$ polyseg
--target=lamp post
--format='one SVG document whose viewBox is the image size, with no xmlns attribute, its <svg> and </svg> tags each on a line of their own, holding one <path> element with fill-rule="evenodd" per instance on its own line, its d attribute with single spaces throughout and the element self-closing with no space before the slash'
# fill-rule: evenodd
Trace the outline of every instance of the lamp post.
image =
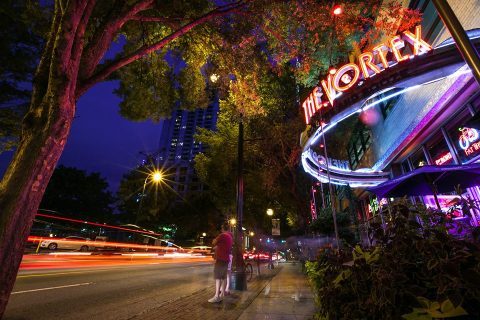
<svg viewBox="0 0 480 320">
<path fill-rule="evenodd" d="M 480 84 L 480 59 L 479 54 L 474 47 L 458 19 L 448 3 L 447 0 L 431 0 L 440 17 L 451 34 L 460 53 L 471 70 L 474 77 L 478 84 Z"/>
<path fill-rule="evenodd" d="M 335 237 L 336 247 L 337 253 L 339 249 L 339 238 L 337 222 L 336 213 L 336 209 L 334 201 L 333 189 L 331 185 L 331 181 L 329 163 L 328 158 L 326 141 L 325 136 L 323 129 L 322 108 L 320 108 L 319 117 L 320 115 L 320 123 L 322 138 L 322 142 L 325 160 L 326 169 L 327 173 L 329 190 L 330 203 L 332 211 L 332 216 L 333 220 Z M 341 5 L 336 5 L 332 8 L 333 20 L 333 27 L 331 36 L 330 53 L 330 67 L 329 72 L 335 74 L 336 72 L 335 68 L 332 67 L 331 58 L 332 60 L 332 54 L 333 40 L 336 23 L 336 16 L 341 14 L 343 11 Z M 322 194 L 323 192 L 323 185 L 322 187 Z"/>
<path fill-rule="evenodd" d="M 235 247 L 235 251 L 233 255 L 231 281 L 231 285 L 232 289 L 242 291 L 247 290 L 247 286 L 243 256 L 243 233 L 242 228 L 243 216 L 244 194 L 243 167 L 243 154 L 244 132 L 243 120 L 241 116 L 239 123 L 238 141 L 237 178 L 237 192 L 236 201 L 237 205 L 236 220 Z"/>
<path fill-rule="evenodd" d="M 138 224 L 139 217 L 142 208 L 143 200 L 148 179 L 150 178 L 153 182 L 158 183 L 163 180 L 163 176 L 161 171 L 155 170 L 155 171 L 147 175 L 147 176 L 144 181 L 143 188 L 141 195 L 139 206 L 137 214 L 137 218 L 136 219 Z"/>
</svg>

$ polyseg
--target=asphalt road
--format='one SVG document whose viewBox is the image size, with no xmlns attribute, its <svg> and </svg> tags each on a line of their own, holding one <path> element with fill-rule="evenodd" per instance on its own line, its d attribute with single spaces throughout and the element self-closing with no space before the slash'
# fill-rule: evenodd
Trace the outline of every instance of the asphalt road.
<svg viewBox="0 0 480 320">
<path fill-rule="evenodd" d="M 142 262 L 105 265 L 58 268 L 33 268 L 23 269 L 19 274 L 5 314 L 3 320 L 24 320 L 60 319 L 64 320 L 77 319 L 86 319 L 90 320 L 101 319 L 128 319 L 145 311 L 180 297 L 190 294 L 213 284 L 212 274 L 213 260 L 209 259 L 177 261 L 148 260 Z"/>
</svg>

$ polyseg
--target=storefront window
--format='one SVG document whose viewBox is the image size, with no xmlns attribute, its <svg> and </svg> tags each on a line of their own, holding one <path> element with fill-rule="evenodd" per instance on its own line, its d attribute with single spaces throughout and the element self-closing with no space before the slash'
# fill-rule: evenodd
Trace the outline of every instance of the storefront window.
<svg viewBox="0 0 480 320">
<path fill-rule="evenodd" d="M 471 102 L 472 107 L 474 108 L 475 112 L 480 112 L 480 94 L 476 96 Z"/>
<path fill-rule="evenodd" d="M 454 161 L 452 153 L 450 151 L 441 131 L 439 131 L 434 137 L 427 145 L 427 149 L 431 157 L 433 165 L 445 165 L 454 164 Z"/>
<path fill-rule="evenodd" d="M 401 165 L 403 173 L 407 173 L 407 172 L 411 171 L 410 168 L 410 167 L 407 160 L 401 163 L 403 164 Z"/>
<path fill-rule="evenodd" d="M 478 113 L 473 117 L 471 116 L 470 111 L 467 109 L 460 113 L 458 117 L 454 120 L 453 124 L 447 127 L 447 130 L 457 151 L 462 164 L 467 162 L 479 156 L 480 156 L 480 113 Z"/>
<path fill-rule="evenodd" d="M 414 168 L 415 169 L 428 164 L 424 153 L 422 148 L 421 148 L 415 152 L 411 158 L 411 161 Z"/>
</svg>

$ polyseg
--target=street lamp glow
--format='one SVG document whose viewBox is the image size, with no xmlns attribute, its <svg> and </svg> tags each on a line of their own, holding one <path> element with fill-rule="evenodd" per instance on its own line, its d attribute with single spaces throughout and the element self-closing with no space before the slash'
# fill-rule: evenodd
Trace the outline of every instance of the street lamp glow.
<svg viewBox="0 0 480 320">
<path fill-rule="evenodd" d="M 274 212 L 273 213 L 273 209 L 269 209 L 271 208 L 267 209 L 266 213 L 267 213 L 268 216 L 273 216 Z"/>
<path fill-rule="evenodd" d="M 152 180 L 155 182 L 159 182 L 161 181 L 163 177 L 161 172 L 159 171 L 155 171 L 152 175 Z"/>
<path fill-rule="evenodd" d="M 216 83 L 218 81 L 219 77 L 217 74 L 212 74 L 210 77 L 210 79 L 212 83 Z"/>
<path fill-rule="evenodd" d="M 236 225 L 236 221 L 237 222 L 235 218 L 231 218 L 229 221 L 230 225 Z"/>
<path fill-rule="evenodd" d="M 206 237 L 206 233 L 204 231 L 202 234 L 203 237 Z"/>
<path fill-rule="evenodd" d="M 254 236 L 254 232 L 252 231 L 249 233 L 250 237 L 253 237 Z"/>
<path fill-rule="evenodd" d="M 333 8 L 333 14 L 335 15 L 339 15 L 343 13 L 343 11 L 341 5 L 335 5 Z"/>
</svg>

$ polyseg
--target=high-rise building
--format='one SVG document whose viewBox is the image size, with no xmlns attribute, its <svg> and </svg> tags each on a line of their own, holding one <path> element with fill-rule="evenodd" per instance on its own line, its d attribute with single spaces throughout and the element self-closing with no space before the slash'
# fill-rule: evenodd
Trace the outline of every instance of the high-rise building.
<svg viewBox="0 0 480 320">
<path fill-rule="evenodd" d="M 197 127 L 215 130 L 219 108 L 218 103 L 214 103 L 205 108 L 200 108 L 192 111 L 178 110 L 174 110 L 170 119 L 163 120 L 163 125 L 160 140 L 158 159 L 161 165 L 165 168 L 169 168 L 169 180 L 173 189 L 182 197 L 192 192 L 198 192 L 203 191 L 205 187 L 199 180 L 194 169 L 194 157 L 199 153 L 204 151 L 205 147 L 202 143 L 195 140 L 194 136 L 197 131 Z"/>
</svg>

